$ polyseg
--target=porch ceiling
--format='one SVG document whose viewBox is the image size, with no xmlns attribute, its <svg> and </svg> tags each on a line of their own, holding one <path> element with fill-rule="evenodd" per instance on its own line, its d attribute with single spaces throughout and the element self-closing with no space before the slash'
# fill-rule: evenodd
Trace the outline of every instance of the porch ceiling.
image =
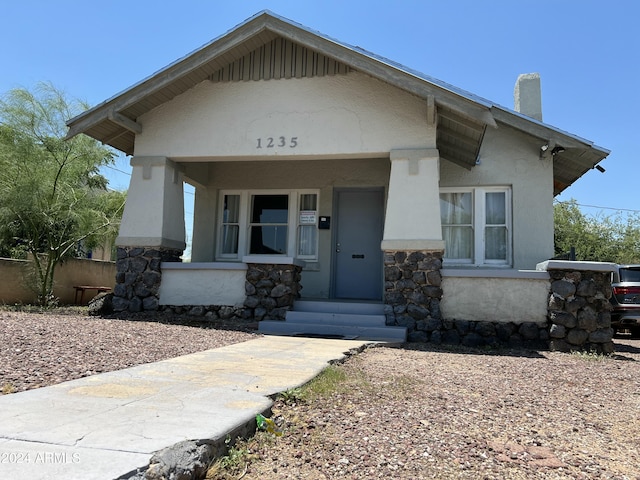
<svg viewBox="0 0 640 480">
<path fill-rule="evenodd" d="M 475 165 L 487 126 L 496 127 L 502 123 L 544 140 L 552 139 L 566 151 L 554 158 L 554 193 L 559 193 L 608 155 L 608 151 L 550 126 L 534 121 L 477 96 L 356 47 L 344 44 L 265 10 L 228 32 L 121 93 L 68 121 L 68 138 L 84 133 L 129 155 L 133 154 L 136 133 L 143 131 L 137 120 L 140 116 L 185 92 L 205 80 L 218 81 L 236 69 L 240 61 L 276 40 L 295 45 L 299 49 L 328 60 L 337 66 L 335 73 L 357 70 L 424 99 L 433 96 L 437 123 L 437 144 L 441 157 L 468 169 Z"/>
</svg>

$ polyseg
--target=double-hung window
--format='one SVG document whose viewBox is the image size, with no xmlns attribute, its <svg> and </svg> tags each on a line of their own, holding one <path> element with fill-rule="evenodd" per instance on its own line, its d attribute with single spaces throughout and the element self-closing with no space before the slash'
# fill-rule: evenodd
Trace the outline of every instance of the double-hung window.
<svg viewBox="0 0 640 480">
<path fill-rule="evenodd" d="M 511 265 L 511 202 L 510 189 L 506 187 L 478 187 L 476 188 L 443 188 L 440 192 L 440 207 L 443 238 L 445 242 L 444 263 L 455 264 L 482 265 Z"/>
<path fill-rule="evenodd" d="M 217 258 L 240 260 L 244 255 L 278 255 L 295 256 L 307 260 L 317 260 L 318 243 L 317 218 L 318 195 L 317 191 L 263 191 L 221 192 L 220 201 L 221 209 L 218 222 Z"/>
<path fill-rule="evenodd" d="M 289 195 L 283 194 L 270 195 L 268 194 L 251 195 L 251 209 L 250 242 L 249 254 L 287 254 L 289 213 Z"/>
</svg>

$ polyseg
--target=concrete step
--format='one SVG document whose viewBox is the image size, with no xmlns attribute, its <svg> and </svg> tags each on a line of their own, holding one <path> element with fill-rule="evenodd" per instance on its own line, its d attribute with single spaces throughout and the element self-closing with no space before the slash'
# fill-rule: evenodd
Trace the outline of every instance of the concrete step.
<svg viewBox="0 0 640 480">
<path fill-rule="evenodd" d="M 286 321 L 291 323 L 310 324 L 308 323 L 328 325 L 349 325 L 361 327 L 385 327 L 386 323 L 386 319 L 384 315 L 359 314 L 347 313 L 315 312 L 317 311 L 300 311 L 296 310 L 288 311 L 286 317 Z"/>
<path fill-rule="evenodd" d="M 351 325 L 318 324 L 310 323 L 299 323 L 284 321 L 270 321 L 264 320 L 259 323 L 259 332 L 265 334 L 295 336 L 320 336 L 330 338 L 341 337 L 339 338 L 350 339 L 367 340 L 385 342 L 405 342 L 407 333 L 405 327 L 386 326 L 382 327 L 362 327 Z"/>
<path fill-rule="evenodd" d="M 384 312 L 384 305 L 381 303 L 373 303 L 346 301 L 333 301 L 311 300 L 297 300 L 294 305 L 294 311 L 333 313 L 372 315 L 382 315 Z"/>
</svg>

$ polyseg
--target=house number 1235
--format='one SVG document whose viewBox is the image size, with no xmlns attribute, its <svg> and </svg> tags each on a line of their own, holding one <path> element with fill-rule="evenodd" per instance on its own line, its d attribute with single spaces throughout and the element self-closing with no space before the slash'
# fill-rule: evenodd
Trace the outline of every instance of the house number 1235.
<svg viewBox="0 0 640 480">
<path fill-rule="evenodd" d="M 268 148 L 283 147 L 296 148 L 298 145 L 298 137 L 288 137 L 281 136 L 277 137 L 257 138 L 257 148 Z"/>
</svg>

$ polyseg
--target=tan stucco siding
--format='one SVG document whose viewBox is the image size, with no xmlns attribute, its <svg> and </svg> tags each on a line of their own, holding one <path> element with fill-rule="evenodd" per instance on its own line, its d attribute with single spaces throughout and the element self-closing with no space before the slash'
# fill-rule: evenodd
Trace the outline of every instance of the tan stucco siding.
<svg viewBox="0 0 640 480">
<path fill-rule="evenodd" d="M 456 277 L 454 272 L 443 274 L 442 288 L 444 293 L 442 298 L 441 307 L 443 318 L 475 321 L 510 322 L 518 324 L 532 322 L 543 325 L 547 322 L 547 303 L 550 285 L 549 279 L 518 278 L 516 271 L 512 277 L 500 278 L 466 277 Z"/>
<path fill-rule="evenodd" d="M 487 129 L 480 155 L 480 164 L 468 170 L 446 161 L 441 161 L 440 187 L 497 186 L 510 186 L 512 190 L 512 200 L 513 222 L 512 231 L 513 253 L 513 269 L 534 269 L 536 264 L 553 256 L 553 166 L 550 160 L 541 160 L 539 154 L 541 145 L 512 129 L 502 126 L 497 129 Z"/>
<path fill-rule="evenodd" d="M 137 119 L 143 125 L 143 132 L 136 137 L 135 155 L 161 155 L 171 157 L 199 157 L 203 159 L 214 157 L 256 158 L 303 156 L 376 156 L 397 148 L 425 148 L 426 101 L 362 74 L 353 72 L 346 75 L 272 81 L 219 83 L 203 82 L 192 89 Z M 268 138 L 274 138 L 274 147 L 268 148 Z"/>
</svg>

